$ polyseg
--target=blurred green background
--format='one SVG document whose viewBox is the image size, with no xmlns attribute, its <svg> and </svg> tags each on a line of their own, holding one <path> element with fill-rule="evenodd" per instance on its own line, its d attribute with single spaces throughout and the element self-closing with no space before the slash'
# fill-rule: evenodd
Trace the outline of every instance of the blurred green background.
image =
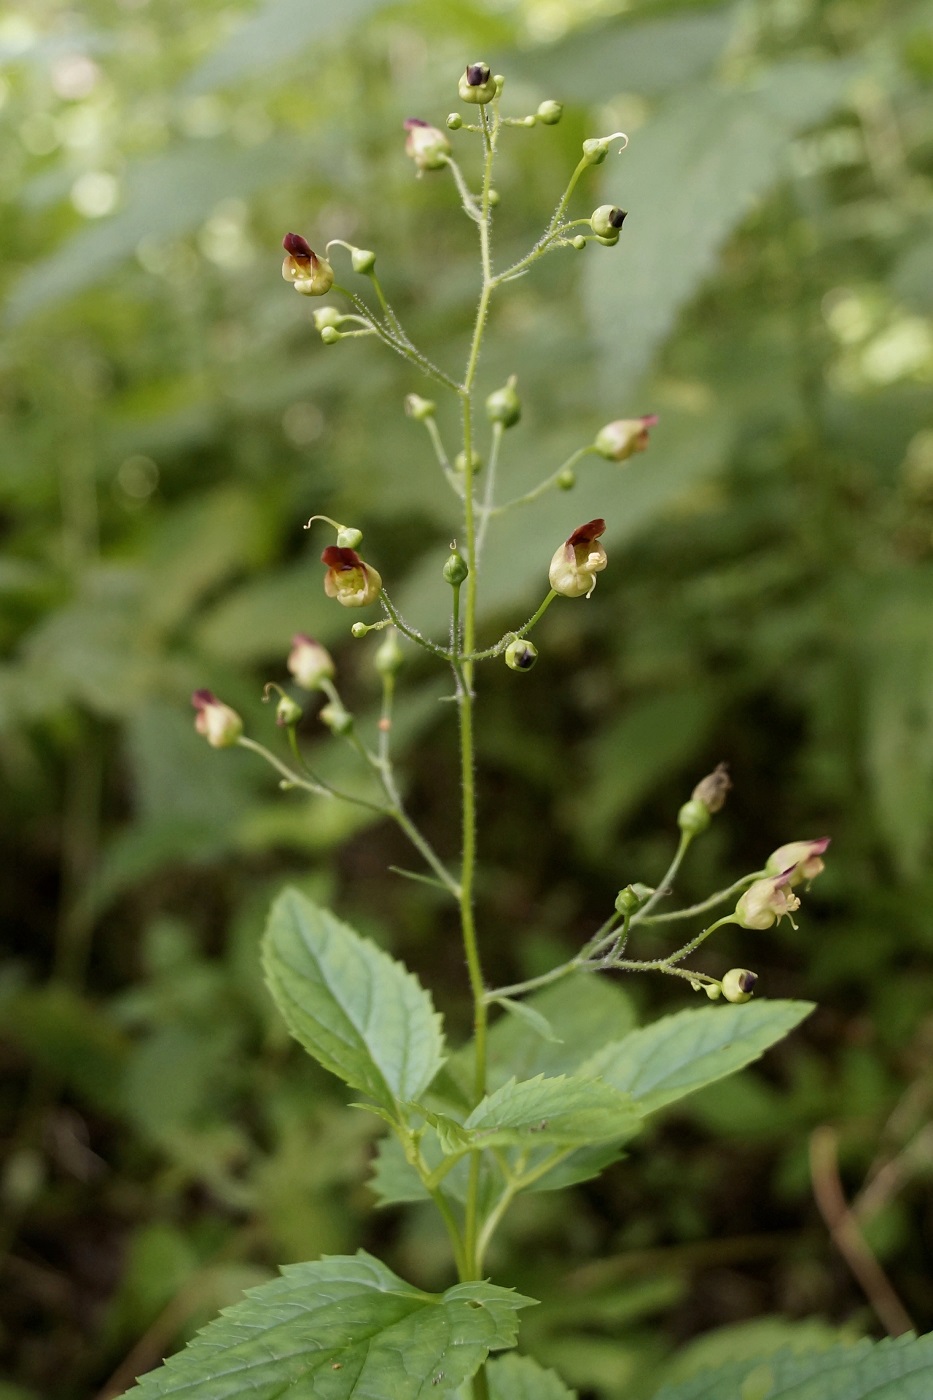
<svg viewBox="0 0 933 1400">
<path fill-rule="evenodd" d="M 431 891 L 385 872 L 412 860 L 396 831 L 288 793 L 246 752 L 215 753 L 193 734 L 189 692 L 208 685 L 243 712 L 252 735 L 277 743 L 261 684 L 282 678 L 291 633 L 308 630 L 335 648 L 345 697 L 371 723 L 375 643 L 348 640 L 349 615 L 325 600 L 308 515 L 322 511 L 366 528 L 365 552 L 415 619 L 442 630 L 447 599 L 437 570 L 457 521 L 421 428 L 402 415 L 406 392 L 434 393 L 406 364 L 370 343 L 325 348 L 279 271 L 284 231 L 376 248 L 383 284 L 418 343 L 458 373 L 478 292 L 475 235 L 443 174 L 418 180 L 402 148 L 406 116 L 444 123 L 464 62 L 484 58 L 507 76 L 505 110 L 520 116 L 550 96 L 566 103 L 562 125 L 506 133 L 495 232 L 501 265 L 538 236 L 586 138 L 624 128 L 632 144 L 582 180 L 572 213 L 615 202 L 630 211 L 619 247 L 552 256 L 500 297 L 479 379 L 484 394 L 516 371 L 525 411 L 501 465 L 507 495 L 530 488 L 609 419 L 658 412 L 650 452 L 621 467 L 589 458 L 576 488 L 496 523 L 481 598 L 485 636 L 517 624 L 542 597 L 550 553 L 580 520 L 605 515 L 610 566 L 589 603 L 557 602 L 535 636 L 542 654 L 534 675 L 481 671 L 482 914 L 491 980 L 537 973 L 581 944 L 629 880 L 657 881 L 674 846 L 676 809 L 700 775 L 725 758 L 736 782 L 730 804 L 692 854 L 678 893 L 690 900 L 752 868 L 782 841 L 831 833 L 830 861 L 792 930 L 724 934 L 704 955 L 710 972 L 751 965 L 765 994 L 814 997 L 821 1011 L 762 1067 L 698 1096 L 568 1203 L 541 1193 L 515 1211 L 493 1263 L 494 1276 L 552 1301 L 528 1317 L 525 1342 L 590 1398 L 638 1400 L 669 1370 L 673 1349 L 720 1327 L 673 1366 L 756 1344 L 879 1328 L 813 1206 L 807 1139 L 820 1124 L 837 1131 L 843 1185 L 916 1326 L 933 1327 L 931 1178 L 933 710 L 933 7 L 929 0 L 747 0 L 735 5 L 553 0 L 381 4 L 379 0 L 29 0 L 0 16 L 2 367 L 0 768 L 6 958 L 0 978 L 3 1133 L 2 1400 L 105 1400 L 280 1262 L 369 1246 L 426 1287 L 448 1281 L 445 1243 L 428 1214 L 374 1213 L 366 1178 L 374 1127 L 289 1043 L 259 984 L 256 950 L 269 897 L 286 878 L 298 882 L 419 970 L 457 1031 L 467 1024 L 464 971 L 450 913 Z M 457 853 L 456 749 L 445 678 L 413 656 L 401 679 L 398 743 L 410 803 L 443 853 Z M 682 984 L 627 984 L 634 1018 L 683 1006 Z M 302 734 L 320 766 L 352 783 L 354 771 L 309 713 Z M 475 180 L 478 152 L 463 132 L 456 151 Z M 438 418 L 454 447 L 456 415 L 444 404 Z"/>
</svg>

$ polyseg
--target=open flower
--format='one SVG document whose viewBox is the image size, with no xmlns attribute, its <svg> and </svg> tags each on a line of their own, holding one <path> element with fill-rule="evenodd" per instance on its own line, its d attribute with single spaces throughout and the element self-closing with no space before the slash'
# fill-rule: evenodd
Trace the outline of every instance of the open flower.
<svg viewBox="0 0 933 1400">
<path fill-rule="evenodd" d="M 197 732 L 204 737 L 212 747 L 221 748 L 235 745 L 243 732 L 243 721 L 236 711 L 219 700 L 209 689 L 199 689 L 192 694 L 192 704 L 196 710 L 195 727 Z"/>
<path fill-rule="evenodd" d="M 553 591 L 568 597 L 590 596 L 596 585 L 596 574 L 606 568 L 608 562 L 605 550 L 598 541 L 606 528 L 604 519 L 595 519 L 577 528 L 553 555 L 549 570 L 549 580 Z"/>
<path fill-rule="evenodd" d="M 354 549 L 331 545 L 324 549 L 320 559 L 328 566 L 324 581 L 325 593 L 347 607 L 362 607 L 376 601 L 382 588 L 382 578 L 373 567 L 365 563 Z"/>
<path fill-rule="evenodd" d="M 646 450 L 649 442 L 649 430 L 658 423 L 658 415 L 644 415 L 639 418 L 616 420 L 604 426 L 596 436 L 593 446 L 600 455 L 609 460 L 622 461 L 639 452 Z"/>
<path fill-rule="evenodd" d="M 407 133 L 405 147 L 406 153 L 414 162 L 419 172 L 441 169 L 446 165 L 452 150 L 450 142 L 443 131 L 418 118 L 407 118 L 403 125 Z"/>
<path fill-rule="evenodd" d="M 282 266 L 282 275 L 285 280 L 291 282 L 296 290 L 303 295 L 312 296 L 325 295 L 332 287 L 334 280 L 334 272 L 329 262 L 324 258 L 319 258 L 300 234 L 287 233 L 282 241 L 286 254 Z"/>
<path fill-rule="evenodd" d="M 738 900 L 735 910 L 735 920 L 740 926 L 751 929 L 765 929 L 780 921 L 781 917 L 789 916 L 800 907 L 800 900 L 791 890 L 791 880 L 795 867 L 791 866 L 777 875 L 755 881 Z"/>
<path fill-rule="evenodd" d="M 764 868 L 770 874 L 790 870 L 789 883 L 792 887 L 804 882 L 809 882 L 822 872 L 825 867 L 822 857 L 830 844 L 831 838 L 827 837 L 788 843 L 775 850 L 769 857 Z"/>
</svg>

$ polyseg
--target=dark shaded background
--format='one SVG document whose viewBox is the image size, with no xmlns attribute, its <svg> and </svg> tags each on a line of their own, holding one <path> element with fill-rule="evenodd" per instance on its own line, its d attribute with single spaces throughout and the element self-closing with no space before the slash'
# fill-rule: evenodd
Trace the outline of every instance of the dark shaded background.
<svg viewBox="0 0 933 1400">
<path fill-rule="evenodd" d="M 501 161 L 496 236 L 502 259 L 525 250 L 545 222 L 586 137 L 625 128 L 632 144 L 581 182 L 573 213 L 610 201 L 630 211 L 619 247 L 551 257 L 502 297 L 480 374 L 483 393 L 517 371 L 525 410 L 502 465 L 507 490 L 526 490 L 612 417 L 659 412 L 650 452 L 623 467 L 590 459 L 576 490 L 505 518 L 493 536 L 481 604 L 488 637 L 526 617 L 540 598 L 552 549 L 581 520 L 604 514 L 611 563 L 590 603 L 556 604 L 536 635 L 542 656 L 530 677 L 491 665 L 481 676 L 482 911 L 491 980 L 540 972 L 586 938 L 630 879 L 658 880 L 674 844 L 673 814 L 700 774 L 727 758 L 737 787 L 691 859 L 678 892 L 689 900 L 733 879 L 786 839 L 832 833 L 831 859 L 793 931 L 724 934 L 705 954 L 709 970 L 753 966 L 766 994 L 814 997 L 822 1010 L 762 1067 L 694 1098 L 601 1179 L 566 1198 L 534 1195 L 515 1210 L 493 1263 L 495 1277 L 554 1300 L 527 1316 L 524 1342 L 589 1397 L 649 1395 L 676 1345 L 728 1324 L 674 1364 L 680 1368 L 768 1341 L 882 1329 L 830 1244 L 812 1198 L 807 1140 L 821 1124 L 837 1131 L 842 1178 L 872 1245 L 918 1328 L 933 1326 L 930 1278 L 933 1060 L 929 843 L 933 816 L 933 331 L 933 8 L 928 0 L 788 0 L 743 4 L 399 3 L 31 0 L 0 19 L 3 285 L 0 727 L 2 890 L 9 953 L 0 979 L 5 1235 L 1 1400 L 104 1400 L 278 1263 L 367 1245 L 428 1287 L 449 1277 L 444 1239 L 421 1212 L 373 1214 L 365 1181 L 373 1127 L 323 1074 L 293 1051 L 260 986 L 255 953 L 267 904 L 284 879 L 296 880 L 417 968 L 456 1027 L 466 1025 L 465 979 L 453 926 L 431 891 L 385 872 L 411 860 L 396 832 L 288 793 L 248 754 L 210 751 L 191 730 L 190 690 L 207 684 L 242 711 L 252 734 L 276 742 L 261 683 L 282 678 L 290 634 L 305 629 L 334 646 L 346 695 L 367 722 L 375 700 L 371 642 L 351 642 L 347 614 L 324 599 L 308 515 L 320 510 L 366 528 L 366 552 L 415 618 L 441 629 L 447 600 L 437 572 L 455 523 L 421 429 L 400 411 L 419 376 L 366 341 L 326 348 L 278 272 L 284 230 L 374 246 L 386 290 L 419 342 L 454 372 L 461 363 L 476 296 L 475 236 L 441 174 L 418 181 L 402 147 L 405 116 L 444 122 L 464 62 L 482 57 L 508 76 L 506 110 L 521 115 L 549 96 L 567 104 L 561 126 L 510 133 Z M 400 734 L 408 799 L 443 852 L 457 851 L 456 753 L 443 678 L 413 657 L 401 680 Z M 302 733 L 321 767 L 351 782 L 354 769 L 309 714 Z M 630 986 L 640 1017 L 685 1004 L 680 984 Z M 476 153 L 462 134 L 457 151 L 475 178 Z"/>
</svg>

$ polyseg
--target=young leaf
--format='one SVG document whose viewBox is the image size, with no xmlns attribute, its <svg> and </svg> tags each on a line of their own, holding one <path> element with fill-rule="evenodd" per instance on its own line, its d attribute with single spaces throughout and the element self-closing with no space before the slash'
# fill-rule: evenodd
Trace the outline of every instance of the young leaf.
<svg viewBox="0 0 933 1400">
<path fill-rule="evenodd" d="M 563 1076 L 549 1079 L 539 1076 L 534 1079 L 520 1082 L 511 1080 L 483 1100 L 469 1116 L 464 1126 L 471 1130 L 475 1141 L 481 1146 L 570 1147 L 610 1141 L 618 1142 L 633 1136 L 641 1129 L 641 1114 L 630 1096 L 599 1080 Z"/>
<path fill-rule="evenodd" d="M 736 1400 L 740 1396 L 755 1400 L 836 1400 L 916 1400 L 926 1400 L 933 1391 L 933 1333 L 919 1338 L 908 1336 L 874 1343 L 864 1341 L 851 1345 L 839 1345 L 823 1351 L 801 1355 L 785 1351 L 761 1360 L 747 1359 L 733 1362 L 676 1384 L 663 1386 L 654 1400 Z"/>
<path fill-rule="evenodd" d="M 788 1033 L 814 1009 L 812 1003 L 798 1001 L 764 1000 L 742 1004 L 684 1010 L 633 1032 L 595 1053 L 580 1069 L 581 1076 L 598 1077 L 632 1096 L 643 1113 L 650 1113 L 746 1066 Z"/>
<path fill-rule="evenodd" d="M 443 1041 L 439 1021 L 428 993 L 406 968 L 295 890 L 285 890 L 273 905 L 263 944 L 263 962 L 268 986 L 291 1032 L 318 1061 L 352 1087 L 365 1091 L 392 1114 L 399 1100 L 416 1100 L 435 1076 L 442 1062 Z"/>
<path fill-rule="evenodd" d="M 569 1390 L 555 1372 L 543 1368 L 530 1357 L 509 1354 L 492 1361 L 487 1368 L 489 1400 L 576 1400 L 576 1393 Z"/>
<path fill-rule="evenodd" d="M 182 1395 L 188 1400 L 298 1400 L 317 1394 L 336 1400 L 367 1396 L 391 1396 L 393 1400 L 418 1400 L 426 1394 L 446 1395 L 472 1376 L 490 1352 L 514 1346 L 517 1333 L 517 1311 L 535 1301 L 503 1288 L 481 1282 L 457 1285 L 440 1295 L 425 1293 L 402 1281 L 373 1256 L 361 1253 L 286 1267 L 280 1278 L 250 1291 L 244 1300 L 208 1326 L 182 1352 L 140 1380 L 131 1400 L 153 1400 Z"/>
</svg>

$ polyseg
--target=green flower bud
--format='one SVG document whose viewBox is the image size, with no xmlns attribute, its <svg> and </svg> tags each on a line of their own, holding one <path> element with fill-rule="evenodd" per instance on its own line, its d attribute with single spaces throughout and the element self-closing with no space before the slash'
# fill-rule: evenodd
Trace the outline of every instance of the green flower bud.
<svg viewBox="0 0 933 1400">
<path fill-rule="evenodd" d="M 210 746 L 217 748 L 229 747 L 235 745 L 243 733 L 243 720 L 233 709 L 222 702 L 209 690 L 202 689 L 194 692 L 192 696 L 192 704 L 196 710 L 195 727 L 197 733 L 205 737 Z"/>
<path fill-rule="evenodd" d="M 608 205 L 602 205 L 595 210 L 590 219 L 590 223 L 594 233 L 612 243 L 617 242 L 622 225 L 626 216 L 626 212 L 614 206 Z"/>
<path fill-rule="evenodd" d="M 466 473 L 467 463 L 466 454 L 462 451 L 456 456 L 454 464 L 457 470 L 462 473 Z M 471 451 L 471 467 L 474 474 L 480 470 L 483 464 L 482 459 L 476 451 Z"/>
<path fill-rule="evenodd" d="M 458 84 L 458 90 L 461 100 L 474 104 L 485 105 L 497 95 L 498 85 L 496 78 L 492 77 L 489 66 L 481 62 L 468 65 Z"/>
<path fill-rule="evenodd" d="M 608 140 L 604 138 L 592 139 L 583 141 L 583 152 L 588 164 L 595 165 L 601 164 L 605 159 L 608 153 Z"/>
<path fill-rule="evenodd" d="M 583 251 L 586 247 L 586 237 L 581 234 L 577 234 L 571 240 L 571 246 L 578 251 Z"/>
<path fill-rule="evenodd" d="M 333 325 L 327 325 L 320 331 L 320 338 L 323 344 L 328 345 L 332 345 L 337 343 L 342 338 L 340 333 Z"/>
<path fill-rule="evenodd" d="M 724 976 L 721 984 L 722 994 L 727 1001 L 734 1003 L 745 1003 L 751 999 L 752 993 L 758 978 L 757 974 L 747 969 L 734 968 L 729 970 Z"/>
<path fill-rule="evenodd" d="M 362 639 L 372 630 L 371 626 L 360 621 L 352 623 L 350 631 L 352 636 L 356 639 Z"/>
<path fill-rule="evenodd" d="M 658 415 L 650 414 L 638 418 L 617 420 L 605 425 L 596 436 L 593 446 L 596 452 L 607 460 L 624 461 L 636 453 L 646 450 L 649 440 L 649 430 L 658 423 Z"/>
<path fill-rule="evenodd" d="M 530 642 L 517 638 L 508 645 L 504 654 L 506 665 L 511 669 L 518 671 L 526 671 L 531 669 L 536 662 L 538 654 L 537 648 Z"/>
<path fill-rule="evenodd" d="M 378 673 L 383 676 L 394 676 L 401 667 L 404 661 L 404 654 L 397 637 L 396 630 L 393 628 L 388 630 L 385 638 L 376 651 L 374 658 L 374 664 Z"/>
<path fill-rule="evenodd" d="M 302 717 L 303 712 L 300 706 L 288 695 L 283 692 L 276 707 L 276 724 L 280 727 L 291 728 L 298 724 Z"/>
<path fill-rule="evenodd" d="M 636 882 L 625 887 L 619 891 L 615 901 L 615 908 L 618 913 L 624 916 L 633 914 L 645 904 L 655 892 L 652 888 L 640 882 Z"/>
<path fill-rule="evenodd" d="M 465 581 L 469 573 L 469 569 L 466 561 L 459 552 L 453 551 L 444 565 L 443 572 L 445 578 L 451 586 L 458 587 Z"/>
<path fill-rule="evenodd" d="M 338 702 L 332 702 L 320 709 L 319 716 L 320 720 L 327 726 L 334 735 L 345 736 L 353 730 L 354 721 L 352 715 Z"/>
<path fill-rule="evenodd" d="M 560 122 L 563 114 L 563 107 L 561 103 L 553 100 L 545 100 L 540 103 L 537 109 L 537 117 L 543 124 L 550 125 L 554 125 Z"/>
<path fill-rule="evenodd" d="M 501 198 L 500 194 L 497 189 L 490 188 L 488 195 L 488 203 L 491 208 L 496 208 L 500 204 Z"/>
<path fill-rule="evenodd" d="M 446 126 L 451 130 L 458 130 L 462 128 L 463 124 L 462 116 L 456 112 L 451 112 L 446 119 Z"/>
<path fill-rule="evenodd" d="M 506 428 L 513 426 L 519 421 L 521 414 L 521 405 L 516 389 L 517 377 L 511 374 L 505 386 L 488 395 L 485 403 L 486 413 L 490 422 L 500 424 Z"/>
<path fill-rule="evenodd" d="M 677 819 L 679 828 L 687 835 L 695 837 L 701 834 L 709 827 L 711 818 L 709 808 L 701 801 L 692 798 L 681 807 Z"/>
<path fill-rule="evenodd" d="M 325 306 L 314 310 L 312 314 L 315 330 L 322 331 L 329 326 L 337 330 L 343 319 L 337 308 L 330 306 Z"/>
<path fill-rule="evenodd" d="M 411 393 L 405 397 L 404 406 L 407 415 L 417 421 L 422 422 L 434 417 L 436 412 L 436 404 L 432 401 L 422 397 L 415 393 Z"/>
<path fill-rule="evenodd" d="M 341 526 L 337 533 L 336 539 L 336 543 L 339 548 L 356 549 L 362 541 L 363 535 L 362 531 L 355 527 L 351 527 Z"/>
<path fill-rule="evenodd" d="M 703 983 L 703 988 L 709 1000 L 714 1001 L 719 999 L 722 995 L 722 987 L 717 983 L 713 982 Z"/>
<path fill-rule="evenodd" d="M 559 489 L 565 491 L 573 489 L 576 483 L 576 475 L 572 469 L 564 469 L 556 476 L 556 484 Z"/>
<path fill-rule="evenodd" d="M 373 269 L 376 259 L 376 255 L 374 251 L 353 247 L 351 254 L 351 262 L 354 272 L 361 274 L 367 274 Z"/>
</svg>

